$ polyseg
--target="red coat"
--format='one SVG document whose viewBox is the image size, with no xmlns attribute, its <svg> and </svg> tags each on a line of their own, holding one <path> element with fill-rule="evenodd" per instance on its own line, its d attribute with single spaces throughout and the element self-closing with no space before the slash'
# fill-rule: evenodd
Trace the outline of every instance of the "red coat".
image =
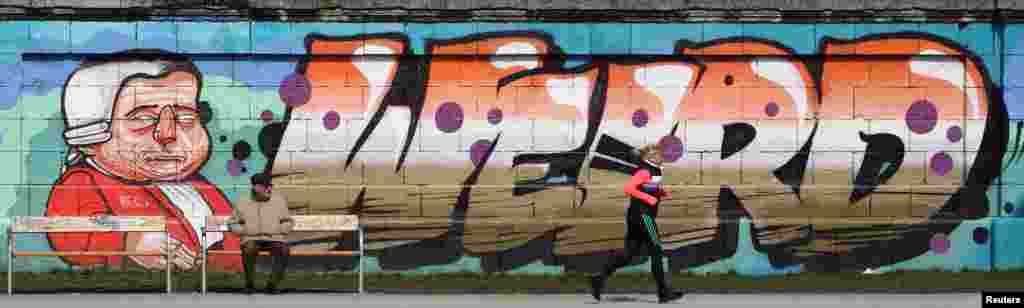
<svg viewBox="0 0 1024 308">
<path fill-rule="evenodd" d="M 129 183 L 106 175 L 89 166 L 70 167 L 54 187 L 48 201 L 46 216 L 93 216 L 97 215 L 132 216 L 144 216 L 165 215 L 170 236 L 186 245 L 196 254 L 197 258 L 201 255 L 199 230 L 194 230 L 183 215 L 182 211 L 171 204 L 158 187 L 151 185 Z M 49 233 L 48 237 L 51 247 L 57 251 L 118 251 L 125 250 L 125 232 L 97 232 L 95 233 Z M 186 181 L 199 192 L 208 204 L 213 215 L 224 216 L 231 215 L 232 207 L 222 192 L 201 176 Z M 122 262 L 129 261 L 128 257 L 105 257 L 78 256 L 63 258 L 66 263 L 82 266 L 105 264 L 113 266 L 121 266 Z M 211 256 L 208 265 L 209 270 L 232 271 L 242 271 L 241 256 Z M 240 250 L 239 238 L 235 233 L 224 233 L 223 248 L 229 250 Z"/>
</svg>

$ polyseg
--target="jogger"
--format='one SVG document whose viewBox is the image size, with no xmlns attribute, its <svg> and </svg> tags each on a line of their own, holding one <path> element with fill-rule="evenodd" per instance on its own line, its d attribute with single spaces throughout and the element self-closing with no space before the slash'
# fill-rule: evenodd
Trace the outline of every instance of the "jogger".
<svg viewBox="0 0 1024 308">
<path fill-rule="evenodd" d="M 663 252 L 655 219 L 657 216 L 659 200 L 669 195 L 660 185 L 662 175 L 661 166 L 662 160 L 660 150 L 656 145 L 650 145 L 639 150 L 639 155 L 643 158 L 643 162 L 624 189 L 626 194 L 630 196 L 626 219 L 627 226 L 624 251 L 612 256 L 602 272 L 598 275 L 591 278 L 592 294 L 599 301 L 606 279 L 619 269 L 627 265 L 634 256 L 648 255 L 651 259 L 651 271 L 657 285 L 659 302 L 663 303 L 675 300 L 682 296 L 682 292 L 671 291 L 665 278 L 663 263 Z"/>
</svg>

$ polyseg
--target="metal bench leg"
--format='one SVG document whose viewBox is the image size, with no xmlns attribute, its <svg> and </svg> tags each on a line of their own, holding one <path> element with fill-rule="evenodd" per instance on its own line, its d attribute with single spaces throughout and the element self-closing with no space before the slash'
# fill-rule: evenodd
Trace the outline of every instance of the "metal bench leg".
<svg viewBox="0 0 1024 308">
<path fill-rule="evenodd" d="M 203 229 L 202 242 L 202 256 L 201 260 L 202 264 L 201 275 L 201 294 L 204 295 L 207 293 L 207 262 L 208 254 L 206 242 L 207 240 L 207 236 L 206 232 L 205 225 Z"/>
<path fill-rule="evenodd" d="M 171 273 L 172 269 L 170 241 L 167 240 L 165 245 L 168 253 L 165 253 L 166 273 L 166 293 L 171 295 L 172 291 L 172 286 Z M 169 233 L 165 236 L 169 239 L 170 237 Z"/>
<path fill-rule="evenodd" d="M 13 234 L 9 228 L 7 237 L 8 245 L 8 256 L 7 261 L 8 265 L 7 270 L 7 292 L 9 296 L 13 296 L 13 273 L 14 251 L 14 241 L 12 238 Z"/>
<path fill-rule="evenodd" d="M 358 286 L 359 290 L 358 291 L 360 295 L 364 293 L 364 269 L 365 265 L 364 260 L 365 255 L 364 244 L 364 234 L 362 226 L 358 227 L 359 245 L 359 259 Z"/>
</svg>

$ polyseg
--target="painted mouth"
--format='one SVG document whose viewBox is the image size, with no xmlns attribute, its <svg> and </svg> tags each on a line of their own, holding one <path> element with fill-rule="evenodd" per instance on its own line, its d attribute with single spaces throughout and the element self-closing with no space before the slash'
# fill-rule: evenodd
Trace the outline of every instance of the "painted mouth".
<svg viewBox="0 0 1024 308">
<path fill-rule="evenodd" d="M 154 156 L 149 156 L 144 159 L 147 162 L 167 163 L 168 162 L 183 162 L 186 160 L 185 156 L 177 155 L 152 155 Z"/>
</svg>

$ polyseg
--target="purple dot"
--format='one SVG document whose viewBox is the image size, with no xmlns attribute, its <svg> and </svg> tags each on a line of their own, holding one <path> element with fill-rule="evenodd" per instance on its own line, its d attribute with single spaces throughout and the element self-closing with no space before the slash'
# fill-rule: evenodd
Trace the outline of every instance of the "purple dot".
<svg viewBox="0 0 1024 308">
<path fill-rule="evenodd" d="M 986 244 L 989 238 L 989 232 L 986 228 L 982 227 L 978 227 L 974 229 L 973 234 L 973 238 L 975 242 L 976 243 L 980 245 Z"/>
<path fill-rule="evenodd" d="M 273 119 L 273 112 L 272 112 L 268 110 L 263 110 L 260 115 L 260 119 L 265 123 L 270 123 Z"/>
<path fill-rule="evenodd" d="M 491 141 L 481 139 L 473 143 L 470 148 L 470 158 L 473 164 L 477 166 L 482 162 L 491 146 Z"/>
<path fill-rule="evenodd" d="M 435 123 L 437 128 L 443 132 L 448 133 L 452 133 L 458 130 L 463 125 L 463 112 L 462 108 L 459 104 L 452 102 L 446 102 L 438 108 L 435 114 Z"/>
<path fill-rule="evenodd" d="M 632 118 L 632 124 L 637 128 L 646 126 L 649 120 L 649 117 L 647 111 L 643 109 L 638 109 L 633 113 Z"/>
<path fill-rule="evenodd" d="M 678 161 L 682 157 L 684 148 L 683 144 L 680 138 L 671 135 L 662 137 L 659 141 L 659 145 L 662 151 L 662 155 L 666 162 L 671 163 Z"/>
<path fill-rule="evenodd" d="M 290 106 L 295 107 L 301 106 L 307 103 L 311 96 L 311 86 L 309 81 L 303 74 L 294 73 L 289 75 L 286 79 L 282 81 L 279 90 L 279 95 L 283 102 Z"/>
<path fill-rule="evenodd" d="M 920 100 L 913 103 L 908 109 L 906 113 L 906 122 L 911 131 L 918 134 L 925 134 L 933 130 L 937 123 L 938 112 L 936 106 L 932 103 L 926 100 Z"/>
<path fill-rule="evenodd" d="M 773 102 L 769 102 L 765 107 L 765 114 L 770 117 L 775 117 L 779 112 L 779 106 L 777 103 Z"/>
<path fill-rule="evenodd" d="M 492 108 L 494 109 L 489 110 L 487 116 L 488 121 L 491 125 L 495 125 L 499 124 L 502 120 L 503 118 L 503 114 L 501 110 L 497 108 Z"/>
<path fill-rule="evenodd" d="M 335 111 L 329 111 L 324 115 L 322 120 L 324 127 L 328 130 L 334 130 L 339 126 L 340 122 L 340 118 L 339 114 Z"/>
<path fill-rule="evenodd" d="M 957 142 L 961 140 L 963 132 L 962 131 L 961 127 L 956 125 L 949 128 L 946 135 L 948 140 L 951 142 Z"/>
<path fill-rule="evenodd" d="M 930 247 L 932 251 L 937 254 L 944 254 L 948 251 L 950 247 L 950 243 L 948 239 L 945 234 L 938 233 L 934 235 L 930 241 Z"/>
<path fill-rule="evenodd" d="M 244 166 L 242 161 L 234 159 L 228 161 L 228 163 L 227 167 L 229 175 L 236 177 L 241 175 L 243 173 L 242 169 L 244 169 Z"/>
<path fill-rule="evenodd" d="M 953 160 L 946 152 L 940 152 L 933 155 L 930 162 L 931 170 L 933 175 L 941 176 L 945 175 L 953 169 Z"/>
</svg>

